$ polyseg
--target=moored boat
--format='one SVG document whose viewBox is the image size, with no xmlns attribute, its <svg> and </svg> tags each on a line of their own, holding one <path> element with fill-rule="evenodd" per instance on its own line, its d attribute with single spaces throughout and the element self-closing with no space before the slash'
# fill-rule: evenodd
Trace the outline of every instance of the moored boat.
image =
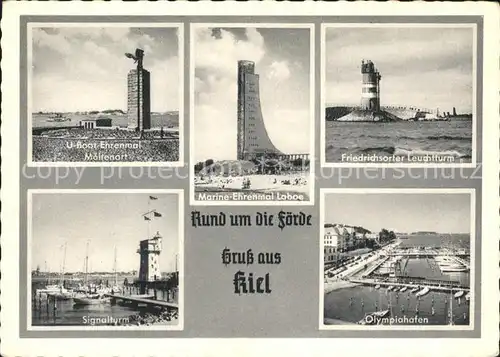
<svg viewBox="0 0 500 357">
<path fill-rule="evenodd" d="M 403 288 L 401 288 L 400 292 L 404 292 L 408 289 L 405 285 Z"/>
<path fill-rule="evenodd" d="M 421 289 L 417 286 L 417 287 L 414 288 L 409 292 L 414 293 L 415 293 L 419 290 Z"/>
<path fill-rule="evenodd" d="M 68 300 L 72 299 L 74 295 L 73 291 L 65 289 L 66 288 L 61 288 L 60 290 L 55 292 L 51 292 L 47 293 L 47 295 L 58 300 Z"/>
<path fill-rule="evenodd" d="M 57 285 L 48 285 L 43 289 L 37 289 L 36 292 L 38 294 L 45 294 L 49 295 L 54 294 L 60 291 L 62 287 L 63 286 Z"/>
<path fill-rule="evenodd" d="M 370 313 L 367 313 L 363 319 L 358 322 L 358 324 L 365 325 L 375 325 L 380 324 L 382 323 L 381 319 L 388 317 L 390 314 L 390 310 L 381 310 L 383 311 L 378 311 Z"/>
<path fill-rule="evenodd" d="M 471 294 L 472 293 L 468 292 L 465 297 L 466 300 L 469 301 L 471 296 Z"/>
<path fill-rule="evenodd" d="M 455 298 L 459 298 L 463 296 L 465 293 L 465 292 L 461 290 L 461 291 L 456 292 L 454 295 Z"/>
<path fill-rule="evenodd" d="M 428 292 L 429 294 L 430 289 L 427 287 L 425 287 L 415 295 L 418 297 L 423 296 L 427 294 Z"/>
<path fill-rule="evenodd" d="M 390 312 L 390 310 L 383 310 L 381 311 L 373 312 L 372 315 L 377 317 L 379 318 L 383 318 L 388 316 Z"/>
<path fill-rule="evenodd" d="M 379 289 L 380 288 L 380 284 L 377 284 L 375 287 L 375 289 Z"/>
<path fill-rule="evenodd" d="M 86 295 L 81 296 L 77 297 L 74 297 L 73 300 L 75 305 L 95 305 L 104 303 L 108 301 L 110 299 L 100 294 L 88 294 Z"/>
<path fill-rule="evenodd" d="M 63 116 L 62 114 L 58 113 L 55 114 L 46 119 L 47 122 L 62 122 L 69 121 L 72 120 L 68 118 Z"/>
<path fill-rule="evenodd" d="M 446 266 L 448 267 L 443 266 L 442 268 L 441 266 L 441 271 L 444 272 L 465 272 L 470 270 L 466 267 L 462 266 L 451 267 L 453 266 Z"/>
</svg>

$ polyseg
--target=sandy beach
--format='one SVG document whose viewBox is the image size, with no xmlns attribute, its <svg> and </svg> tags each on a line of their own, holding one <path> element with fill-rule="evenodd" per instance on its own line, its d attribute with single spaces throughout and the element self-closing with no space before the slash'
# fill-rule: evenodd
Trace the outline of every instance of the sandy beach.
<svg viewBox="0 0 500 357">
<path fill-rule="evenodd" d="M 250 190 L 256 190 L 265 192 L 282 191 L 286 191 L 302 193 L 306 195 L 309 193 L 309 173 L 299 173 L 301 174 L 277 175 L 246 175 L 234 177 L 214 176 L 208 176 L 201 179 L 199 177 L 195 178 L 195 186 L 202 188 L 226 190 L 241 190 L 245 180 L 249 179 L 251 183 Z"/>
</svg>

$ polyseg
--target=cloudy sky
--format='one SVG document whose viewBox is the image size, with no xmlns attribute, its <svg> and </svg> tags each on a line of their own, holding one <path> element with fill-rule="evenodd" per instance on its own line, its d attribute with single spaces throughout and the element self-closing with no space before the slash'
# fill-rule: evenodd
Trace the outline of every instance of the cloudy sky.
<svg viewBox="0 0 500 357">
<path fill-rule="evenodd" d="M 433 231 L 441 233 L 470 233 L 470 195 L 461 193 L 456 194 L 394 193 L 374 193 L 350 194 L 330 193 L 325 196 L 325 223 L 337 223 L 360 226 L 377 233 L 383 228 L 400 232 L 409 233 L 417 231 Z"/>
<path fill-rule="evenodd" d="M 209 158 L 218 159 L 236 159 L 237 97 L 237 60 L 250 60 L 256 63 L 255 70 L 260 76 L 260 96 L 263 115 L 269 136 L 277 148 L 286 153 L 309 153 L 310 119 L 310 34 L 309 29 L 247 28 L 229 28 L 223 29 L 199 28 L 194 32 L 195 89 L 194 105 L 195 161 L 201 161 Z"/>
<path fill-rule="evenodd" d="M 326 67 L 325 100 L 327 104 L 340 104 L 359 105 L 361 93 L 361 59 L 371 59 L 382 75 L 381 86 L 381 105 L 403 105 L 434 109 L 439 107 L 440 111 L 451 111 L 454 105 L 459 112 L 472 113 L 472 90 L 473 32 L 472 28 L 382 28 L 327 28 L 326 33 L 325 63 Z"/>
<path fill-rule="evenodd" d="M 114 257 L 114 246 L 117 250 L 117 271 L 139 270 L 139 255 L 136 251 L 140 240 L 146 239 L 148 231 L 147 222 L 140 216 L 148 210 L 148 194 L 140 193 L 77 193 L 75 194 L 33 194 L 32 244 L 31 242 L 32 269 L 36 269 L 37 265 L 43 270 L 46 263 L 51 272 L 59 272 L 64 255 L 61 247 L 67 242 L 65 270 L 70 272 L 83 271 L 87 241 L 89 240 L 89 268 L 93 271 L 113 271 Z M 150 221 L 150 234 L 153 235 L 158 230 L 163 237 L 163 250 L 160 255 L 160 268 L 162 272 L 173 271 L 175 267 L 175 256 L 178 252 L 178 199 L 176 194 L 154 194 L 159 200 L 150 201 L 150 209 L 155 209 L 163 215 Z"/>
<path fill-rule="evenodd" d="M 123 56 L 127 52 L 134 53 L 137 46 L 145 51 L 144 68 L 151 72 L 151 110 L 159 112 L 179 110 L 179 86 L 178 30 L 174 28 L 81 27 L 55 27 L 51 28 L 32 28 L 32 66 L 33 70 L 32 85 L 32 111 L 79 111 L 113 109 L 127 110 L 127 74 L 134 66 L 133 61 Z"/>
</svg>

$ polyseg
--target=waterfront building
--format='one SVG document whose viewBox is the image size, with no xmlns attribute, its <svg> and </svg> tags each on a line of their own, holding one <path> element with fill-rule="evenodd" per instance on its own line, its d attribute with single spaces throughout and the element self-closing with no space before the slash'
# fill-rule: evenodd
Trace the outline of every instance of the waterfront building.
<svg viewBox="0 0 500 357">
<path fill-rule="evenodd" d="M 345 237 L 344 233 L 340 230 L 338 226 L 331 227 L 325 227 L 324 240 L 324 260 L 325 264 L 333 263 L 333 262 L 337 261 L 339 253 L 345 251 Z"/>
<path fill-rule="evenodd" d="M 377 242 L 378 244 L 379 240 L 379 234 L 375 233 L 366 233 L 365 235 L 365 239 L 369 240 L 373 240 Z"/>
<path fill-rule="evenodd" d="M 80 121 L 80 127 L 85 129 L 106 128 L 111 128 L 112 126 L 112 119 L 110 118 L 103 117 L 99 117 L 95 119 L 85 119 Z"/>
<path fill-rule="evenodd" d="M 354 228 L 354 227 L 347 226 L 343 225 L 342 230 L 344 238 L 344 249 L 346 250 L 350 250 L 354 248 L 356 237 L 356 232 Z"/>
</svg>

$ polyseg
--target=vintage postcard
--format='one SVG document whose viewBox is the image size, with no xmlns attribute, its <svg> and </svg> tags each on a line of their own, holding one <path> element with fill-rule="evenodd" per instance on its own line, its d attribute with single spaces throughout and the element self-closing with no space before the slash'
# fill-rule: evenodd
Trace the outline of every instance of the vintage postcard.
<svg viewBox="0 0 500 357">
<path fill-rule="evenodd" d="M 323 129 L 323 165 L 361 166 L 476 166 L 476 64 L 477 24 L 462 24 L 436 23 L 432 24 L 398 23 L 383 24 L 364 23 L 360 24 L 322 24 Z"/>
<path fill-rule="evenodd" d="M 221 204 L 313 204 L 313 144 L 314 121 L 313 88 L 314 59 L 313 54 L 313 29 L 311 25 L 245 24 L 194 24 L 191 28 L 191 78 L 193 91 L 191 113 L 191 160 L 190 169 L 192 174 L 191 203 L 206 205 Z"/>
<path fill-rule="evenodd" d="M 69 23 L 28 23 L 28 128 L 30 136 L 28 142 L 28 163 L 34 166 L 74 165 L 85 166 L 131 164 L 173 166 L 181 166 L 182 130 L 183 32 L 180 24 L 103 23 Z"/>
<path fill-rule="evenodd" d="M 28 190 L 28 203 L 28 329 L 46 331 L 80 329 L 154 329 L 183 330 L 182 304 L 183 300 L 182 279 L 183 253 L 183 197 L 181 191 L 169 190 Z"/>
<path fill-rule="evenodd" d="M 83 1 L 8 1 L 3 4 L 1 27 L 2 62 L 1 163 L 1 348 L 3 356 L 44 357 L 256 356 L 367 356 L 400 357 L 441 356 L 487 357 L 498 355 L 498 242 L 500 222 L 498 195 L 500 169 L 498 99 L 500 91 L 498 7 L 489 3 L 405 2 L 243 1 Z"/>
<path fill-rule="evenodd" d="M 474 294 L 475 193 L 473 189 L 386 189 L 322 190 L 321 213 L 322 217 L 321 234 L 321 316 L 320 328 L 325 329 L 382 329 L 386 328 L 413 329 L 473 329 Z"/>
</svg>

